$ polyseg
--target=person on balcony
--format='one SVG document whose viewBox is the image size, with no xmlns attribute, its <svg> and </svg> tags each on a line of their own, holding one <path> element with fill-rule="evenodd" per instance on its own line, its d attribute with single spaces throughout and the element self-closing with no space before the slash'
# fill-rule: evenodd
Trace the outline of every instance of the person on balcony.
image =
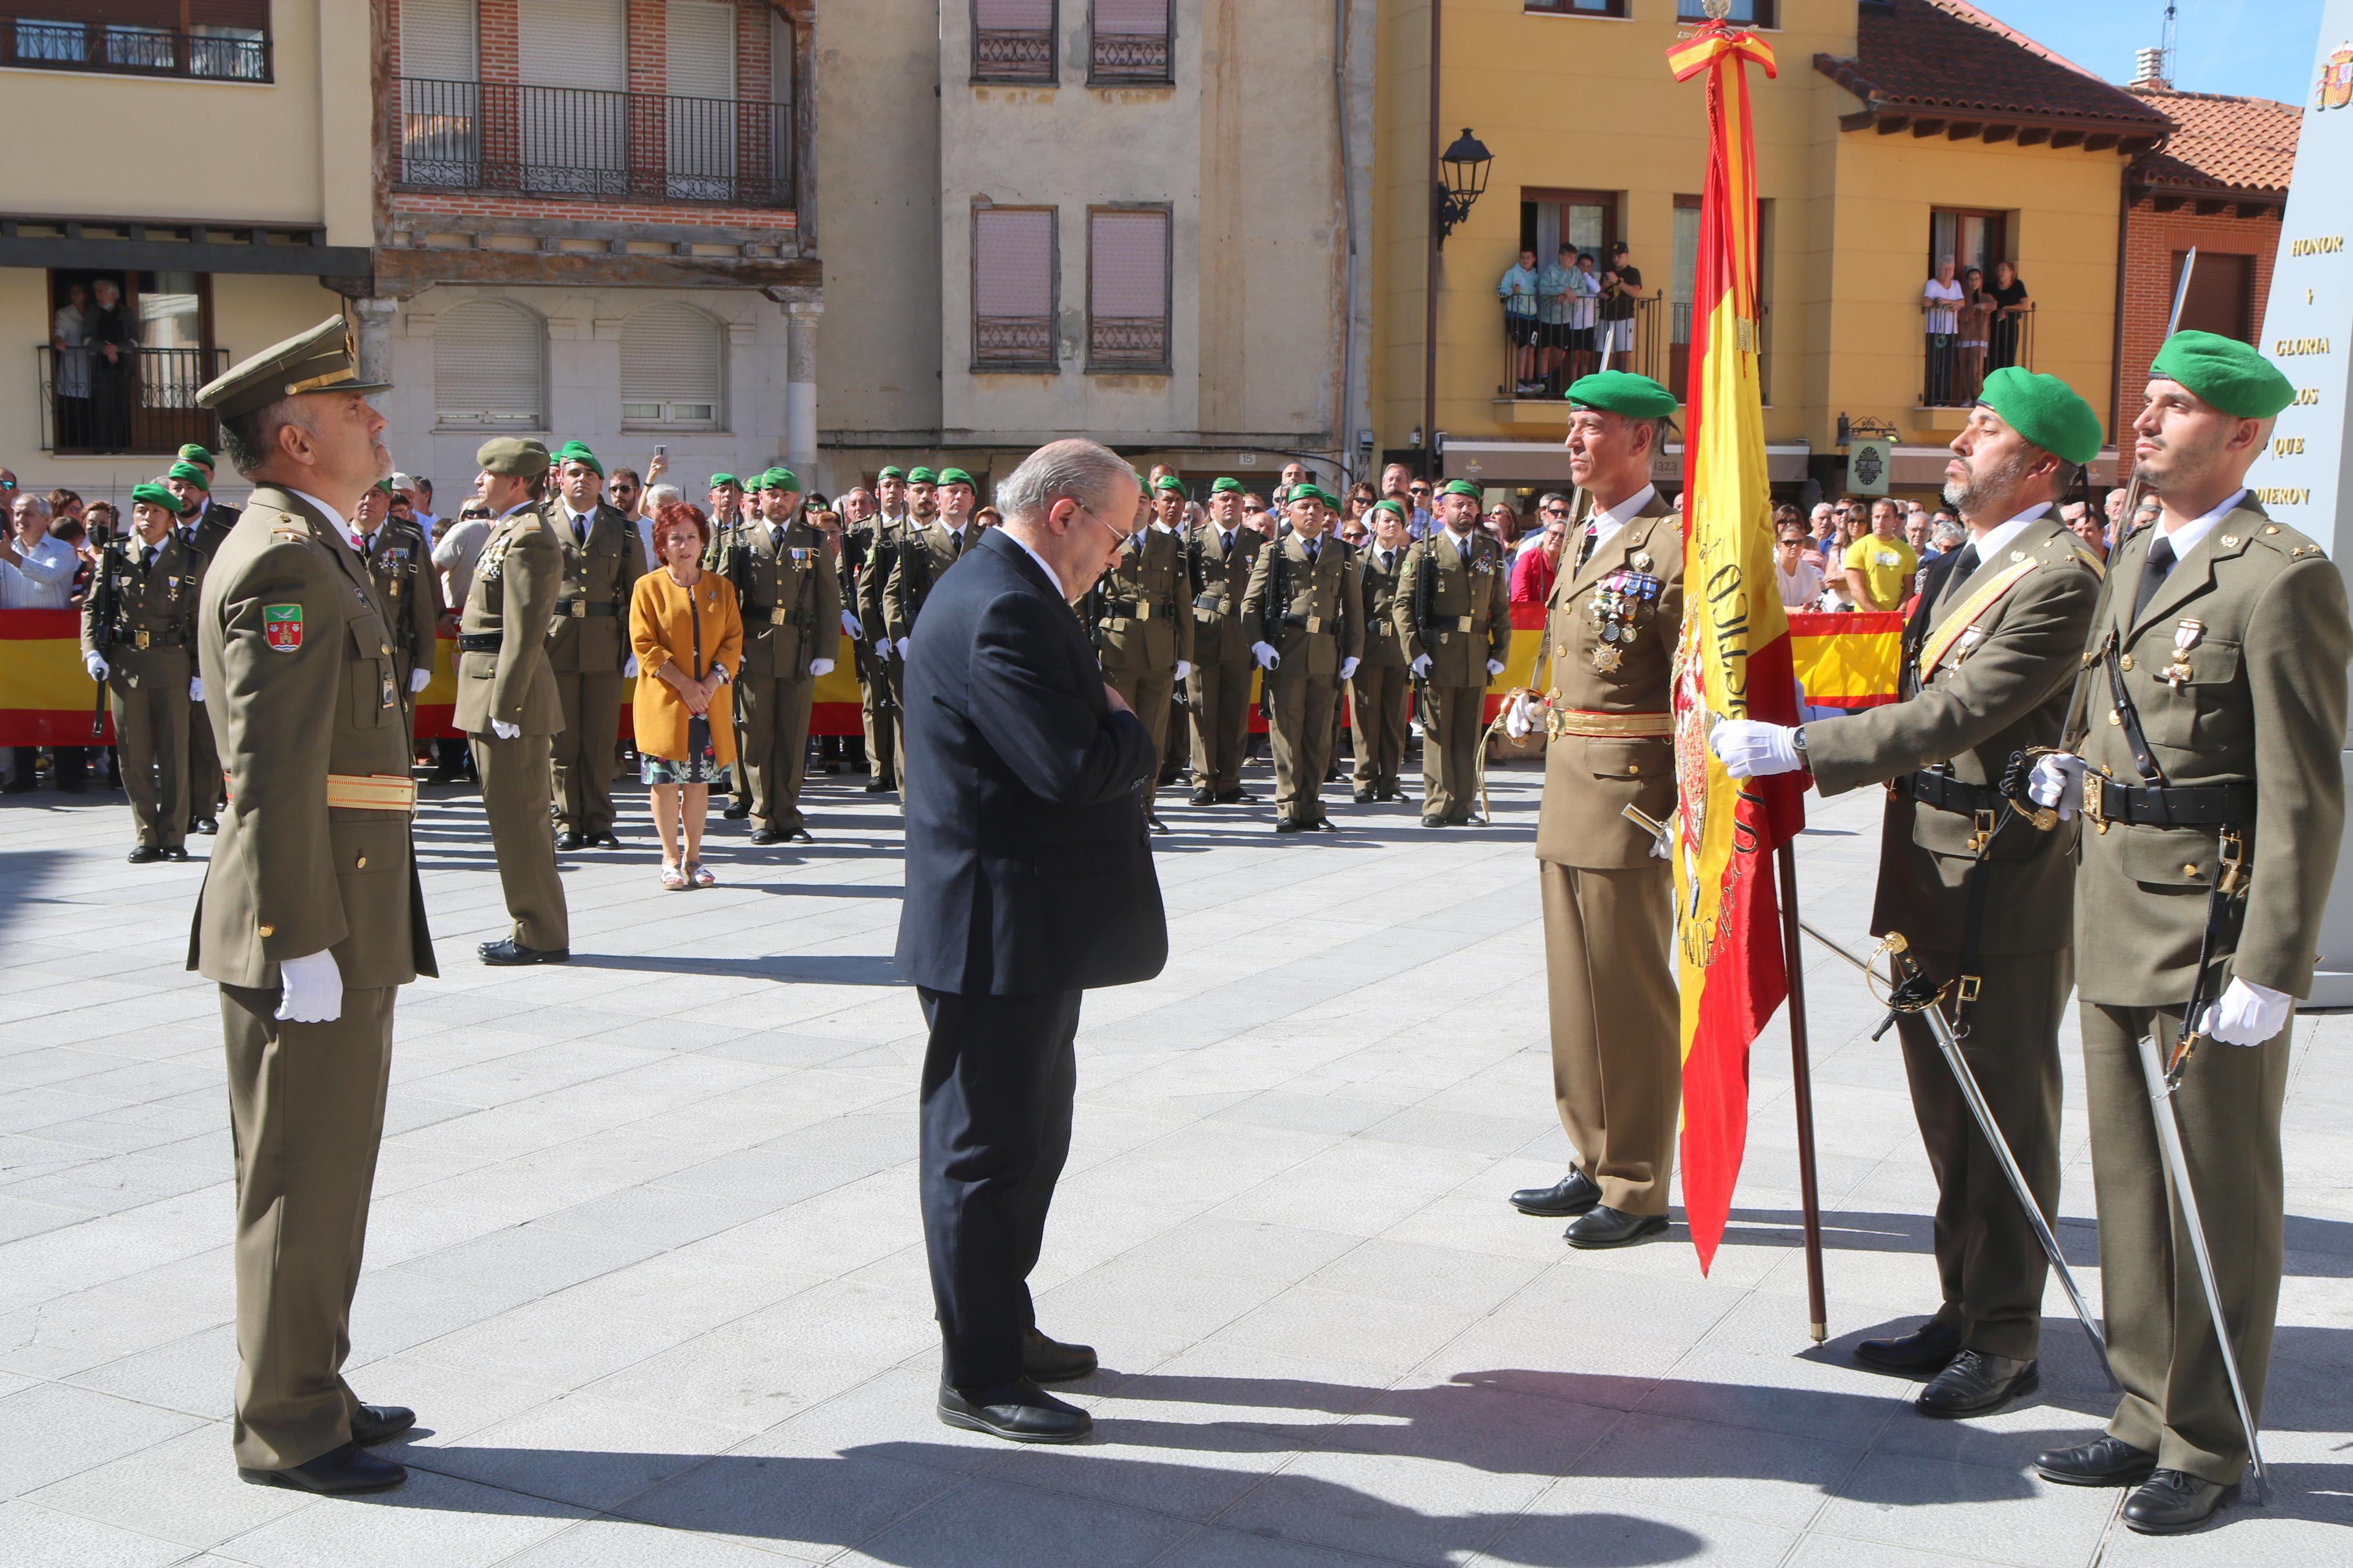
<svg viewBox="0 0 2353 1568">
<path fill-rule="evenodd" d="M 1994 287 L 1988 290 L 1995 307 L 1991 321 L 1988 372 L 2021 363 L 2025 318 L 2033 307 L 2026 288 L 2010 261 L 2004 259 L 1996 262 Z"/>
<path fill-rule="evenodd" d="M 111 279 L 99 278 L 91 284 L 94 304 L 87 322 L 87 342 L 90 346 L 90 448 L 101 452 L 119 452 L 130 449 L 138 332 L 129 312 L 122 308 L 120 286 Z"/>
<path fill-rule="evenodd" d="M 1965 289 L 1955 275 L 1955 257 L 1947 255 L 1937 258 L 1935 272 L 1925 287 L 1920 304 L 1926 325 L 1926 368 L 1924 405 L 1933 407 L 1958 403 L 1955 374 L 1959 309 L 1965 299 Z"/>
<path fill-rule="evenodd" d="M 1533 248 L 1522 248 L 1515 265 L 1505 271 L 1497 287 L 1504 306 L 1505 335 L 1514 363 L 1514 395 L 1531 395 L 1542 391 L 1542 384 L 1537 375 L 1538 353 L 1542 332 L 1538 299 L 1541 277 L 1536 268 L 1536 254 Z"/>
</svg>

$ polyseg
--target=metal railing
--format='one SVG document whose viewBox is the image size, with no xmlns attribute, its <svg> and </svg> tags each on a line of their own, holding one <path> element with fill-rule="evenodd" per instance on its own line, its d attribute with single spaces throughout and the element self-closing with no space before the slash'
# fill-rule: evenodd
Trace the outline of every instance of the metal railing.
<svg viewBox="0 0 2353 1568">
<path fill-rule="evenodd" d="M 111 363 L 99 344 L 59 349 L 46 343 L 36 348 L 42 450 L 60 455 L 174 453 L 182 444 L 216 445 L 218 421 L 211 412 L 195 406 L 195 393 L 227 368 L 226 349 L 125 347 Z"/>
<path fill-rule="evenodd" d="M 1169 34 L 1165 28 L 1157 33 L 1128 34 L 1096 32 L 1092 38 L 1090 83 L 1123 85 L 1166 85 L 1174 81 Z"/>
<path fill-rule="evenodd" d="M 507 192 L 596 201 L 703 202 L 757 207 L 792 206 L 791 107 L 781 103 L 403 78 L 400 184 L 413 188 Z"/>
<path fill-rule="evenodd" d="M 0 65 L 29 68 L 117 74 L 153 75 L 254 82 L 271 81 L 270 38 L 261 28 L 226 28 L 198 32 L 122 23 L 66 21 L 0 12 Z"/>
<path fill-rule="evenodd" d="M 977 83 L 1051 84 L 1057 81 L 1055 37 L 1051 28 L 1030 29 L 987 29 L 976 30 L 971 80 Z"/>
<path fill-rule="evenodd" d="M 1498 385 L 1498 396 L 1557 399 L 1571 382 L 1601 368 L 1633 371 L 1666 382 L 1670 359 L 1669 303 L 1662 296 L 1633 297 L 1631 319 L 1600 320 L 1580 337 L 1569 329 L 1539 327 L 1538 347 L 1530 356 L 1535 382 L 1541 382 L 1541 390 L 1522 390 L 1519 345 L 1504 331 L 1503 372 Z M 1554 349 L 1556 343 L 1573 345 Z"/>
<path fill-rule="evenodd" d="M 1968 407 L 1975 405 L 1986 376 L 1997 369 L 2014 364 L 2031 371 L 2034 363 L 2034 307 L 2031 302 L 2010 313 L 1997 313 L 1985 326 L 1987 341 L 1982 344 L 1963 344 L 1960 333 L 1925 335 L 1921 407 Z"/>
<path fill-rule="evenodd" d="M 1169 323 L 1165 316 L 1144 318 L 1090 316 L 1088 365 L 1091 370 L 1154 371 L 1169 369 Z"/>
<path fill-rule="evenodd" d="M 1050 371 L 1057 368 L 1052 316 L 978 317 L 975 319 L 974 369 L 987 371 Z"/>
</svg>

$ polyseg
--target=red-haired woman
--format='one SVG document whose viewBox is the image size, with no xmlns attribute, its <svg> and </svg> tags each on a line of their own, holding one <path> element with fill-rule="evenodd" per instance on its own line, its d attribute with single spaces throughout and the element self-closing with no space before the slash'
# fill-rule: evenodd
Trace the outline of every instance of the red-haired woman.
<svg viewBox="0 0 2353 1568">
<path fill-rule="evenodd" d="M 633 705 L 635 740 L 663 849 L 662 886 L 672 890 L 710 886 L 715 879 L 699 859 L 711 785 L 725 782 L 736 755 L 729 687 L 742 662 L 743 625 L 735 588 L 726 578 L 700 565 L 712 533 L 704 513 L 689 503 L 669 502 L 659 509 L 650 531 L 658 567 L 638 578 L 632 596 L 630 631 L 638 669 Z"/>
</svg>

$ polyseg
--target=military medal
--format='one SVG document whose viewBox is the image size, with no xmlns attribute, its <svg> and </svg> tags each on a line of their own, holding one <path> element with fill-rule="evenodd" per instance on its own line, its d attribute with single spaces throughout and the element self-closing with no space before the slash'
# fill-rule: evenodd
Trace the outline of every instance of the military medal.
<svg viewBox="0 0 2353 1568">
<path fill-rule="evenodd" d="M 2188 654 L 2200 640 L 2205 628 L 2201 620 L 2187 617 L 2179 624 L 2174 639 L 2175 652 L 2172 662 L 2164 672 L 2163 678 L 2168 686 L 2177 689 L 2192 676 L 2192 670 L 2188 661 Z"/>
<path fill-rule="evenodd" d="M 1609 674 L 1618 669 L 1623 659 L 1623 651 L 1619 647 L 1609 644 L 1605 644 L 1592 649 L 1591 661 L 1597 673 Z"/>
</svg>

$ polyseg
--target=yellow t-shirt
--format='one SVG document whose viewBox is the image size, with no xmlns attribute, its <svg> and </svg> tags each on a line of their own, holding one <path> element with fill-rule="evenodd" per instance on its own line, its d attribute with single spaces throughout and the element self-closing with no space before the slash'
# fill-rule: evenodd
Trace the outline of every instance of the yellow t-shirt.
<svg viewBox="0 0 2353 1568">
<path fill-rule="evenodd" d="M 1884 541 L 1871 533 L 1852 542 L 1842 560 L 1846 569 L 1863 571 L 1873 604 L 1855 606 L 1860 609 L 1893 610 L 1898 608 L 1907 594 L 1917 565 L 1916 554 L 1901 536 Z"/>
</svg>

